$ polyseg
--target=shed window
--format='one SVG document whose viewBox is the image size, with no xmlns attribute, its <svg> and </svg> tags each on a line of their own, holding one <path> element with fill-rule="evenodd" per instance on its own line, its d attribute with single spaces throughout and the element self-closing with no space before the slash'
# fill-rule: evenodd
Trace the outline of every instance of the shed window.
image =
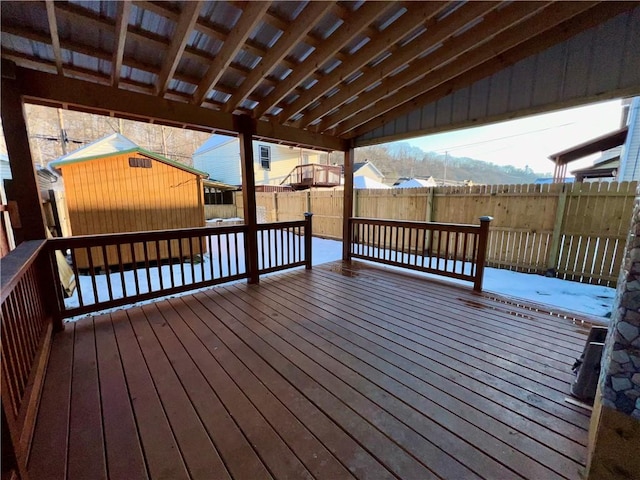
<svg viewBox="0 0 640 480">
<path fill-rule="evenodd" d="M 215 188 L 209 187 L 204 187 L 204 195 L 205 205 L 230 205 L 234 204 L 234 191 L 221 191 Z"/>
<path fill-rule="evenodd" d="M 271 157 L 270 152 L 270 147 L 268 146 L 260 146 L 259 149 L 260 162 L 263 169 L 265 169 L 269 170 L 270 168 Z"/>
<path fill-rule="evenodd" d="M 151 168 L 152 164 L 151 159 L 145 158 L 131 157 L 130 156 L 128 160 L 129 162 L 129 166 L 135 168 Z"/>
</svg>

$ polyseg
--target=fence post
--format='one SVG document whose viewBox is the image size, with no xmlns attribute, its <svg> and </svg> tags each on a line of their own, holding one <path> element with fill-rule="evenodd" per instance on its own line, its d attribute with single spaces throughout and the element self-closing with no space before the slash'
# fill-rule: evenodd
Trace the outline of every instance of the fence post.
<svg viewBox="0 0 640 480">
<path fill-rule="evenodd" d="M 312 268 L 312 221 L 313 213 L 309 212 L 304 213 L 305 221 L 304 241 L 305 249 L 305 268 L 308 270 Z"/>
<path fill-rule="evenodd" d="M 552 270 L 555 271 L 559 259 L 560 241 L 562 234 L 562 229 L 566 205 L 567 195 L 568 194 L 567 189 L 571 186 L 566 184 L 562 184 L 562 189 L 559 194 L 554 225 L 548 259 L 547 266 L 547 272 Z"/>
<path fill-rule="evenodd" d="M 483 277 L 486 259 L 486 254 L 489 231 L 489 224 L 494 218 L 490 216 L 480 217 L 480 228 L 477 254 L 476 261 L 476 270 L 473 290 L 481 293 L 482 289 Z"/>
</svg>

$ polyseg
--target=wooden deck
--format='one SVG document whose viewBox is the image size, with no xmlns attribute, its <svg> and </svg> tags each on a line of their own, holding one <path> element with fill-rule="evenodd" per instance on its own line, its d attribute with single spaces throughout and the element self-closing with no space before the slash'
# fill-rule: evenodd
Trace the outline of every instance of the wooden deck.
<svg viewBox="0 0 640 480">
<path fill-rule="evenodd" d="M 588 412 L 565 402 L 572 376 L 569 368 L 584 346 L 587 326 L 474 294 L 470 287 L 453 286 L 354 262 L 353 269 L 343 269 L 340 263 L 326 264 L 311 271 L 297 270 L 264 278 L 258 287 L 241 283 L 70 323 L 54 340 L 39 412 L 29 468 L 32 479 L 170 479 L 353 478 L 450 479 L 578 478 L 586 456 Z"/>
</svg>

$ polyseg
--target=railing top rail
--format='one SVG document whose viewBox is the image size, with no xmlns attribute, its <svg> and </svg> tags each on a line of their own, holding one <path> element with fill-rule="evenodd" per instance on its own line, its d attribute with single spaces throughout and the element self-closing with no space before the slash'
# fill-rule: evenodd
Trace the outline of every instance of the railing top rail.
<svg viewBox="0 0 640 480">
<path fill-rule="evenodd" d="M 46 244 L 47 240 L 37 240 L 23 241 L 20 245 L 1 260 L 0 277 L 0 303 L 4 302 L 24 274 L 35 261 L 39 253 Z"/>
<path fill-rule="evenodd" d="M 479 229 L 481 225 L 469 224 L 459 224 L 453 223 L 431 222 L 413 221 L 405 220 L 393 220 L 362 217 L 350 217 L 350 221 L 357 223 L 364 223 L 385 225 L 406 226 L 410 226 L 415 227 L 424 226 L 455 230 L 464 229 Z"/>
<path fill-rule="evenodd" d="M 189 237 L 202 236 L 210 234 L 240 233 L 246 231 L 246 225 L 232 225 L 234 226 L 218 227 L 211 226 L 180 229 L 136 232 L 101 234 L 55 238 L 49 240 L 50 245 L 54 247 L 93 246 L 108 245 L 114 243 L 133 243 L 160 240 L 185 238 Z"/>
<path fill-rule="evenodd" d="M 265 230 L 273 228 L 284 228 L 304 226 L 305 224 L 305 220 L 295 220 L 297 221 L 277 222 L 273 222 L 263 223 L 257 224 L 257 230 Z"/>
</svg>

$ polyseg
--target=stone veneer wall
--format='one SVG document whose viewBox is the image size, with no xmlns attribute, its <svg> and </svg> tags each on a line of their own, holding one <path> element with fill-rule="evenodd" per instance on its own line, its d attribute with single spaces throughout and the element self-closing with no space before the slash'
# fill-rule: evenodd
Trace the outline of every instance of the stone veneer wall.
<svg viewBox="0 0 640 480">
<path fill-rule="evenodd" d="M 588 480 L 605 480 L 640 479 L 640 188 L 637 193 L 625 255 L 625 260 L 618 284 L 614 306 L 602 360 L 602 368 L 592 416 L 589 437 L 588 461 L 586 474 Z"/>
<path fill-rule="evenodd" d="M 623 268 L 618 284 L 616 297 L 610 325 L 610 330 L 604 350 L 602 363 L 603 369 L 600 378 L 600 388 L 602 404 L 640 420 L 640 197 L 636 197 L 631 226 Z"/>
</svg>

